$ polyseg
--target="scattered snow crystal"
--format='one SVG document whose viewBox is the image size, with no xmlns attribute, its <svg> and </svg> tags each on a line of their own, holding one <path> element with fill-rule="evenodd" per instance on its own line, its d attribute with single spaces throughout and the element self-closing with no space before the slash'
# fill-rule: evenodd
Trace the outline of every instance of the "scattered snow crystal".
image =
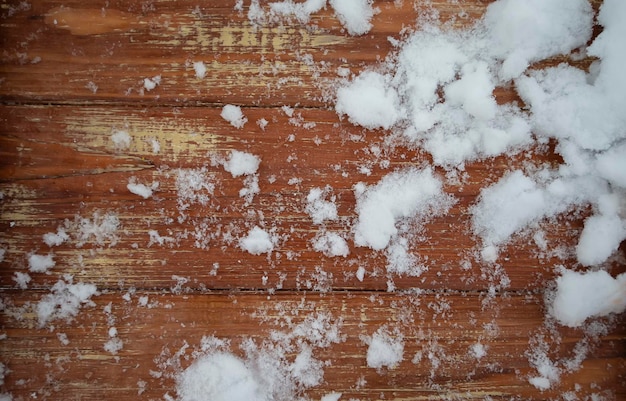
<svg viewBox="0 0 626 401">
<path fill-rule="evenodd" d="M 198 169 L 181 169 L 177 170 L 176 179 L 176 185 L 178 197 L 178 203 L 180 208 L 184 209 L 188 208 L 190 204 L 199 203 L 202 205 L 206 205 L 214 191 L 215 185 L 207 174 L 206 166 Z"/>
<path fill-rule="evenodd" d="M 102 213 L 98 211 L 94 211 L 92 218 L 84 218 L 76 215 L 74 222 L 70 222 L 66 220 L 66 227 L 76 230 L 74 234 L 77 242 L 76 246 L 81 247 L 90 241 L 97 245 L 102 246 L 108 242 L 110 247 L 116 245 L 119 239 L 117 232 L 120 227 L 120 222 L 118 217 L 115 213 L 111 212 Z"/>
<path fill-rule="evenodd" d="M 344 238 L 339 235 L 335 233 L 329 232 L 324 232 L 323 234 L 319 235 L 312 240 L 313 247 L 316 251 L 321 252 L 325 255 L 329 257 L 341 256 L 346 257 L 349 253 L 349 248 L 347 243 Z"/>
<path fill-rule="evenodd" d="M 334 202 L 334 195 L 330 201 L 324 199 L 332 189 L 330 186 L 324 189 L 317 187 L 310 189 L 306 199 L 307 203 L 305 210 L 310 216 L 312 219 L 314 224 L 321 224 L 326 220 L 336 220 L 338 217 L 337 208 Z"/>
<path fill-rule="evenodd" d="M 57 228 L 57 233 L 50 232 L 43 235 L 43 240 L 49 247 L 58 246 L 62 244 L 70 239 L 69 235 L 66 232 L 62 227 Z"/>
<path fill-rule="evenodd" d="M 94 295 L 98 295 L 96 285 L 81 283 L 73 284 L 72 277 L 57 281 L 51 289 L 50 293 L 45 295 L 36 306 L 36 310 L 38 317 L 40 327 L 44 326 L 50 321 L 54 319 L 68 319 L 76 316 L 82 305 L 94 306 L 94 303 L 89 299 Z"/>
<path fill-rule="evenodd" d="M 583 324 L 585 320 L 591 317 L 603 316 L 613 313 L 622 313 L 626 308 L 626 272 L 614 279 L 606 272 L 601 270 L 592 272 L 581 273 L 565 270 L 557 280 L 557 290 L 549 312 L 562 324 L 571 327 L 577 327 Z"/>
</svg>

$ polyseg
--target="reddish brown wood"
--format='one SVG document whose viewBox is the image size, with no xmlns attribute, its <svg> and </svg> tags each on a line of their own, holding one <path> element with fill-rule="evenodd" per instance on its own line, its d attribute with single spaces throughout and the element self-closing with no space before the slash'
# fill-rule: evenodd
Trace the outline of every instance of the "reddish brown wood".
<svg viewBox="0 0 626 401">
<path fill-rule="evenodd" d="M 497 265 L 481 264 L 475 256 L 480 246 L 469 230 L 469 209 L 482 189 L 513 167 L 529 163 L 558 165 L 561 161 L 551 145 L 517 155 L 467 163 L 462 184 L 446 184 L 445 190 L 457 199 L 447 214 L 432 219 L 409 245 L 428 269 L 418 278 L 386 274 L 384 254 L 353 246 L 351 230 L 355 217 L 354 183 L 374 183 L 394 169 L 429 164 L 430 155 L 399 143 L 390 151 L 384 145 L 386 132 L 365 130 L 337 117 L 329 100 L 339 67 L 349 67 L 352 73 L 374 66 L 394 49 L 387 37 L 402 38 L 402 27 L 415 27 L 418 14 L 432 7 L 452 26 L 468 26 L 481 16 L 489 2 L 455 2 L 375 1 L 380 10 L 371 32 L 361 37 L 347 36 L 329 8 L 314 15 L 310 24 L 286 23 L 254 28 L 245 15 L 233 11 L 234 1 L 111 1 L 107 2 L 37 0 L 2 3 L 0 15 L 0 248 L 7 250 L 0 264 L 0 336 L 0 361 L 10 369 L 0 393 L 10 392 L 15 399 L 162 399 L 165 393 L 175 396 L 173 369 L 162 366 L 166 349 L 175 352 L 188 342 L 187 357 L 205 334 L 231 340 L 231 350 L 242 356 L 239 345 L 248 338 L 261 344 L 272 330 L 289 330 L 284 314 L 292 315 L 294 324 L 313 313 L 325 312 L 342 323 L 343 342 L 315 351 L 315 357 L 328 362 L 323 383 L 304 394 L 314 400 L 331 391 L 343 392 L 342 399 L 522 399 L 537 400 L 558 399 L 571 390 L 582 400 L 597 394 L 626 399 L 626 334 L 623 315 L 599 320 L 611 329 L 593 340 L 583 364 L 572 372 L 564 372 L 552 391 L 540 392 L 527 381 L 537 373 L 529 362 L 530 341 L 544 334 L 551 359 L 563 365 L 588 337 L 582 330 L 548 325 L 543 297 L 557 273 L 556 265 L 579 270 L 573 250 L 588 210 L 573 210 L 553 221 L 540 222 L 552 249 L 561 248 L 561 254 L 544 254 L 523 232 L 504 247 Z M 63 274 L 72 274 L 76 282 L 94 283 L 102 293 L 70 323 L 56 320 L 54 330 L 39 328 L 32 308 Z M 332 185 L 341 219 L 325 226 L 348 237 L 352 253 L 346 258 L 328 258 L 313 250 L 309 242 L 320 229 L 303 210 L 309 189 Z M 78 219 L 110 214 L 119 217 L 117 237 L 100 243 L 72 241 L 50 249 L 41 236 L 67 224 L 70 234 Z M 405 358 L 398 368 L 378 372 L 366 366 L 367 345 L 361 340 L 385 325 L 404 333 Z M 234 149 L 254 153 L 263 159 L 258 173 L 261 192 L 249 205 L 238 194 L 244 183 L 210 162 Z M 182 210 L 176 186 L 177 170 L 202 169 L 216 188 L 206 204 Z M 272 256 L 253 256 L 238 249 L 237 238 L 258 223 L 284 236 Z M 30 253 L 53 253 L 56 264 L 49 274 L 33 273 L 26 290 L 16 288 L 15 274 L 26 272 Z M 239 131 L 218 116 L 224 103 L 240 104 L 249 122 Z M 144 200 L 126 188 L 132 178 L 142 183 L 160 183 L 153 197 Z M 117 356 L 102 350 L 112 324 L 125 344 Z M 110 136 L 117 130 L 126 130 L 133 139 L 129 149 L 116 149 Z M 613 275 L 626 271 L 624 244 L 608 266 Z M 479 341 L 489 347 L 487 355 L 478 362 L 467 350 Z M 150 230 L 179 239 L 172 243 L 150 244 Z M 208 65 L 207 77 L 197 79 L 190 62 L 201 60 Z M 160 74 L 163 82 L 153 90 L 142 92 L 143 80 Z M 498 102 L 518 100 L 511 88 L 496 89 Z M 426 354 L 432 351 L 442 364 L 436 370 Z M 360 265 L 368 271 L 362 282 L 354 275 Z M 281 108 L 284 104 L 296 110 L 291 120 Z M 138 305 L 140 295 L 149 297 L 149 308 Z M 70 342 L 64 346 L 56 334 L 65 332 Z M 255 122 L 263 118 L 270 122 L 264 131 Z M 424 354 L 420 363 L 410 361 L 420 350 Z M 145 391 L 138 395 L 138 382 L 145 382 Z M 510 279 L 510 284 L 499 287 L 501 277 Z M 358 171 L 361 166 L 371 169 L 370 176 Z M 565 61 L 557 58 L 540 66 Z M 386 293 L 392 282 L 397 292 Z M 152 151 L 156 139 L 161 151 Z M 102 311 L 111 304 L 111 315 Z"/>
<path fill-rule="evenodd" d="M 468 294 L 425 294 L 411 297 L 381 293 L 337 293 L 324 295 L 293 293 L 271 295 L 250 293 L 173 295 L 164 293 L 136 292 L 129 302 L 123 301 L 118 291 L 96 297 L 96 307 L 84 310 L 72 324 L 57 323 L 56 332 L 66 334 L 70 344 L 62 345 L 53 332 L 32 329 L 37 323 L 30 316 L 21 321 L 9 320 L 8 339 L 2 342 L 4 356 L 10 349 L 12 373 L 6 379 L 15 396 L 27 396 L 34 391 L 53 399 L 101 399 L 103 395 L 125 399 L 137 397 L 138 381 L 147 382 L 141 399 L 160 399 L 166 391 L 172 394 L 175 382 L 167 375 L 173 373 L 174 367 L 164 368 L 164 363 L 188 365 L 188 360 L 172 356 L 187 343 L 186 355 L 199 348 L 201 337 L 208 335 L 231 340 L 231 349 L 242 356 L 238 348 L 242 341 L 251 339 L 261 346 L 271 330 L 288 333 L 309 314 L 326 313 L 333 325 L 341 319 L 341 331 L 346 337 L 345 341 L 322 348 L 315 348 L 314 357 L 332 363 L 325 370 L 324 385 L 309 394 L 315 398 L 331 390 L 343 392 L 345 398 L 378 399 L 381 393 L 388 399 L 431 399 L 446 398 L 481 399 L 487 395 L 499 400 L 517 397 L 530 400 L 557 397 L 564 391 L 574 391 L 574 382 L 581 387 L 580 393 L 614 389 L 624 396 L 624 326 L 614 326 L 612 334 L 594 344 L 594 357 L 587 359 L 579 371 L 563 374 L 560 390 L 540 393 L 526 381 L 537 372 L 529 368 L 526 355 L 529 339 L 549 333 L 539 327 L 543 318 L 541 297 L 513 295 L 500 299 L 488 313 L 484 310 L 479 299 Z M 365 356 L 368 346 L 360 339 L 385 326 L 402 328 L 405 345 L 405 360 L 396 368 L 377 372 L 366 365 Z M 580 337 L 579 330 L 560 329 L 549 335 L 561 337 L 561 347 L 550 352 L 550 358 L 561 364 L 574 356 L 573 350 Z M 115 357 L 102 349 L 110 326 L 116 327 L 125 347 Z M 478 339 L 488 347 L 487 355 L 478 361 L 469 354 L 469 349 Z M 11 292 L 16 307 L 33 297 Z M 432 305 L 440 302 L 448 303 L 452 308 L 441 314 Z M 138 306 L 139 296 L 149 296 L 149 307 Z M 109 303 L 113 304 L 111 315 L 104 314 L 102 308 Z M 419 352 L 424 353 L 421 362 L 412 363 L 411 359 Z M 19 386 L 15 379 L 29 377 L 28 385 Z M 151 376 L 150 371 L 163 371 L 165 376 L 157 378 Z M 356 380 L 365 379 L 367 385 L 357 389 Z M 429 351 L 440 362 L 438 367 L 428 357 Z M 433 383 L 441 385 L 437 391 L 431 388 Z M 114 326 L 109 323 L 110 316 L 114 316 Z M 486 324 L 498 330 L 485 329 Z"/>
</svg>

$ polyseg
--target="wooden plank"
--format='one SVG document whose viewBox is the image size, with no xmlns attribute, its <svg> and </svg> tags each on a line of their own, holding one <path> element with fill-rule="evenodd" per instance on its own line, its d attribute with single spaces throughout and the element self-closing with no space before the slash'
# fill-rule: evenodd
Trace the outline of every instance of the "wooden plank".
<svg viewBox="0 0 626 401">
<path fill-rule="evenodd" d="M 191 0 L 172 2 L 112 1 L 104 8 L 101 4 L 76 0 L 70 1 L 36 0 L 28 3 L 10 2 L 3 8 L 0 23 L 0 46 L 4 51 L 0 58 L 0 98 L 19 102 L 64 103 L 106 102 L 151 105 L 168 104 L 173 106 L 224 103 L 259 105 L 299 104 L 303 106 L 325 107 L 323 90 L 327 83 L 338 79 L 337 67 L 348 67 L 355 73 L 364 64 L 370 65 L 385 58 L 393 48 L 388 37 L 400 38 L 399 33 L 405 26 L 414 25 L 420 11 L 436 12 L 442 21 L 458 26 L 469 25 L 482 14 L 489 2 L 456 3 L 445 1 L 422 2 L 404 1 L 379 1 L 376 6 L 380 11 L 373 20 L 373 29 L 365 35 L 356 38 L 347 35 L 329 8 L 313 15 L 309 24 L 279 23 L 256 26 L 249 21 L 246 12 L 237 13 L 231 0 L 214 1 L 201 5 Z M 208 70 L 205 79 L 195 78 L 193 61 L 204 61 Z M 161 84 L 152 91 L 144 90 L 144 79 L 161 76 Z"/>
<path fill-rule="evenodd" d="M 189 288 L 342 289 L 386 289 L 391 280 L 399 287 L 475 289 L 501 288 L 499 281 L 509 279 L 511 290 L 528 289 L 556 275 L 555 265 L 576 266 L 573 250 L 586 213 L 542 223 L 552 249 L 560 246 L 564 253 L 551 255 L 541 251 L 529 236 L 520 236 L 505 247 L 497 267 L 479 263 L 476 258 L 480 245 L 471 234 L 470 210 L 481 188 L 502 176 L 514 163 L 528 163 L 524 154 L 518 160 L 501 158 L 468 164 L 461 184 L 446 183 L 445 191 L 454 196 L 456 203 L 446 214 L 433 219 L 424 226 L 425 238 L 415 234 L 410 245 L 427 270 L 419 277 L 400 277 L 386 274 L 384 253 L 353 247 L 351 227 L 357 217 L 353 187 L 356 182 L 374 183 L 393 169 L 428 163 L 429 159 L 423 152 L 399 147 L 389 154 L 379 155 L 371 150 L 382 145 L 377 134 L 368 134 L 346 122 L 339 121 L 333 111 L 298 108 L 290 119 L 281 109 L 245 108 L 249 123 L 238 131 L 221 118 L 217 108 L 152 108 L 145 110 L 105 107 L 5 107 L 4 150 L 0 188 L 5 195 L 0 222 L 4 228 L 1 241 L 9 245 L 0 279 L 3 285 L 12 286 L 14 274 L 27 268 L 28 254 L 54 252 L 58 271 L 70 272 L 107 289 L 123 285 L 140 288 L 166 288 L 173 285 L 172 275 L 192 277 Z M 119 217 L 120 229 L 115 244 L 80 244 L 77 239 L 52 249 L 42 242 L 43 235 L 65 225 L 77 235 L 76 219 L 87 219 L 110 212 Z M 250 202 L 238 196 L 244 179 L 234 178 L 220 166 L 211 166 L 212 156 L 226 156 L 231 149 L 250 152 L 262 158 L 259 174 L 260 193 Z M 323 227 L 314 225 L 304 208 L 310 188 L 332 186 L 341 219 Z M 273 256 L 252 256 L 238 248 L 238 238 L 259 223 L 283 236 Z M 201 171 L 215 188 L 206 204 L 187 199 L 177 186 L 178 171 Z M 323 229 L 337 231 L 350 240 L 351 255 L 331 258 L 314 251 L 310 241 Z M 125 188 L 133 178 L 144 184 L 159 183 L 154 196 L 146 201 Z M 118 129 L 125 129 L 133 139 L 128 150 L 117 150 L 110 136 Z M 556 163 L 560 159 L 548 149 L 533 152 L 533 163 Z M 33 275 L 32 285 L 43 286 L 50 282 L 49 275 Z M 361 283 L 354 274 L 360 266 L 366 269 L 366 277 Z M 159 245 L 150 236 L 151 231 L 169 239 Z M 262 118 L 271 121 L 264 130 L 253 122 Z M 624 270 L 617 256 L 614 273 Z M 359 167 L 368 167 L 370 176 L 359 172 Z M 159 153 L 153 152 L 153 141 L 159 142 Z M 81 264 L 76 264 L 76 253 L 81 254 Z"/>
<path fill-rule="evenodd" d="M 12 393 L 13 399 L 154 400 L 175 395 L 174 375 L 193 361 L 203 336 L 213 335 L 230 343 L 230 350 L 242 357 L 252 342 L 258 351 L 283 350 L 282 365 L 293 362 L 304 343 L 311 346 L 314 357 L 324 362 L 324 382 L 300 393 L 314 400 L 331 391 L 343 392 L 342 399 L 434 400 L 439 399 L 626 399 L 626 314 L 599 319 L 579 329 L 563 328 L 546 317 L 545 297 L 560 266 L 577 270 L 574 247 L 589 209 L 572 210 L 556 220 L 539 222 L 554 253 L 543 252 L 528 235 L 519 235 L 503 248 L 497 264 L 485 264 L 478 259 L 479 244 L 470 231 L 470 210 L 481 190 L 512 168 L 530 163 L 557 165 L 562 161 L 551 145 L 506 157 L 468 163 L 458 183 L 446 180 L 445 191 L 457 199 L 447 214 L 431 219 L 410 238 L 409 249 L 426 268 L 417 278 L 387 273 L 385 254 L 354 246 L 352 229 L 356 216 L 353 185 L 358 182 L 375 183 L 395 168 L 430 165 L 430 155 L 399 143 L 390 148 L 384 131 L 366 131 L 340 119 L 332 109 L 328 89 L 338 78 L 337 67 L 348 67 L 352 73 L 377 64 L 394 48 L 388 37 L 401 38 L 422 11 L 434 11 L 452 27 L 476 22 L 490 2 L 410 1 L 375 1 L 380 10 L 371 32 L 358 38 L 347 35 L 329 8 L 313 15 L 310 23 L 285 22 L 256 26 L 233 8 L 236 1 L 110 1 L 105 4 L 91 1 L 9 0 L 0 4 L 0 247 L 6 251 L 0 260 L 0 360 L 8 369 L 0 393 Z M 40 329 L 34 308 L 60 279 L 95 284 L 101 293 L 70 322 L 58 320 Z M 259 192 L 250 203 L 238 196 L 245 180 L 233 177 L 212 161 L 235 149 L 260 155 Z M 381 328 L 403 335 L 404 358 L 398 367 L 378 370 L 366 366 L 367 338 Z M 309 189 L 331 185 L 341 219 L 323 226 L 314 225 L 304 209 Z M 237 239 L 259 224 L 281 235 L 272 255 L 254 256 L 239 249 Z M 313 250 L 310 242 L 323 228 L 345 235 L 352 251 L 347 258 L 331 258 Z M 198 171 L 215 188 L 204 204 L 181 193 L 175 182 L 180 171 Z M 299 324 L 321 316 L 339 327 L 343 341 L 316 347 L 314 334 L 298 335 Z M 556 365 L 560 376 L 549 391 L 538 391 L 528 379 L 540 375 L 532 359 L 544 356 Z M 243 129 L 235 129 L 220 117 L 222 104 L 240 104 L 249 121 Z M 28 256 L 52 253 L 57 264 L 47 273 L 28 272 Z M 64 226 L 71 238 L 55 248 L 44 244 L 43 235 Z M 158 185 L 152 197 L 145 200 L 127 190 L 130 181 Z M 609 264 L 612 275 L 626 271 L 626 242 Z M 124 346 L 116 355 L 103 350 L 113 326 Z M 128 149 L 116 147 L 111 136 L 121 130 L 133 138 Z M 499 103 L 519 100 L 511 88 L 496 88 Z M 90 224 L 111 223 L 118 229 L 88 236 Z M 204 79 L 195 78 L 193 61 L 204 61 L 209 69 Z M 144 79 L 161 76 L 160 84 L 149 92 L 144 87 Z M 480 343 L 486 347 L 486 355 L 476 359 L 470 348 Z M 29 273 L 31 280 L 21 289 L 17 274 Z M 541 67 L 571 60 L 557 58 L 541 63 Z M 295 108 L 293 117 L 286 115 L 283 105 Z M 362 281 L 355 274 L 360 267 L 367 271 Z M 269 121 L 265 130 L 255 123 L 261 119 Z M 584 69 L 593 60 L 575 62 Z"/>
<path fill-rule="evenodd" d="M 341 32 L 341 27 L 329 11 L 316 15 L 310 27 L 299 25 L 254 27 L 245 14 L 233 11 L 233 1 L 216 1 L 199 6 L 196 1 L 160 2 L 145 7 L 141 1 L 113 2 L 107 8 L 83 2 L 33 1 L 26 10 L 15 4 L 5 10 L 0 29 L 2 48 L 6 50 L 0 66 L 0 96 L 8 99 L 50 102 L 87 101 L 139 102 L 146 104 L 227 103 L 294 103 L 320 105 L 319 94 L 312 77 L 321 72 L 324 77 L 337 77 L 336 68 L 346 64 L 339 59 L 349 59 L 352 64 L 385 56 L 390 47 L 386 39 L 389 34 L 397 34 L 401 26 L 389 22 L 403 14 L 414 13 L 409 2 L 401 8 L 388 3 L 381 8 L 386 15 L 379 17 L 380 29 L 365 37 L 352 38 Z M 195 77 L 191 61 L 204 61 L 209 69 L 203 81 Z M 161 85 L 149 92 L 143 89 L 143 79 L 161 75 Z M 309 63 L 304 56 L 315 53 L 315 63 L 326 62 L 324 68 Z"/>
<path fill-rule="evenodd" d="M 240 346 L 251 339 L 262 353 L 290 344 L 295 348 L 288 352 L 283 363 L 292 362 L 298 352 L 298 342 L 311 343 L 314 358 L 326 363 L 323 384 L 306 393 L 314 399 L 330 391 L 344 392 L 343 398 L 416 400 L 423 399 L 482 399 L 488 395 L 497 400 L 516 398 L 530 400 L 551 398 L 570 390 L 580 396 L 611 390 L 616 400 L 626 396 L 626 387 L 623 378 L 626 328 L 622 319 L 612 320 L 612 333 L 593 340 L 581 330 L 543 327 L 544 315 L 541 296 L 514 294 L 498 297 L 493 308 L 484 308 L 477 296 L 457 293 L 406 296 L 381 293 L 336 293 L 324 295 L 285 293 L 269 296 L 264 294 L 214 293 L 179 295 L 157 292 L 136 292 L 125 302 L 118 291 L 93 298 L 97 305 L 80 313 L 72 324 L 54 321 L 55 331 L 37 328 L 36 316 L 27 313 L 23 320 L 5 320 L 6 339 L 0 342 L 0 356 L 11 371 L 6 379 L 15 399 L 28 398 L 31 394 L 50 399 L 161 399 L 165 393 L 175 394 L 173 375 L 193 362 L 192 351 L 199 350 L 202 336 L 211 336 L 229 340 L 232 352 L 244 357 Z M 382 327 L 402 330 L 405 359 L 395 368 L 378 370 L 366 367 L 367 338 Z M 546 355 L 563 371 L 554 391 L 538 392 L 527 380 L 538 373 L 529 366 L 530 343 L 543 337 L 560 338 L 560 346 L 550 345 Z M 324 317 L 315 321 L 337 327 L 344 340 L 318 347 L 313 335 L 299 335 L 312 317 Z M 566 372 L 565 365 L 576 358 L 576 345 L 588 344 L 593 356 L 571 372 Z M 124 346 L 115 356 L 103 350 L 110 326 L 116 328 Z M 16 308 L 28 301 L 36 302 L 41 294 L 6 292 Z M 470 348 L 478 342 L 486 347 L 486 355 L 479 359 L 471 355 Z M 70 343 L 60 344 L 57 333 L 64 333 Z M 271 331 L 282 334 L 286 341 L 269 336 Z M 146 306 L 139 306 L 141 296 L 149 297 Z M 139 382 L 144 382 L 145 391 L 138 395 Z M 110 313 L 102 310 L 110 304 Z"/>
</svg>

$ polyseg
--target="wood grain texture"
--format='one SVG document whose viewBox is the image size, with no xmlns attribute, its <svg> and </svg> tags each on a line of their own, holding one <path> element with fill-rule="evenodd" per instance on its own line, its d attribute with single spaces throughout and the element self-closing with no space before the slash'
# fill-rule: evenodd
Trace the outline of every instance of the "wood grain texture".
<svg viewBox="0 0 626 401">
<path fill-rule="evenodd" d="M 316 357 L 326 363 L 323 383 L 303 393 L 312 399 L 337 390 L 346 399 L 428 400 L 451 399 L 537 400 L 562 399 L 568 393 L 587 400 L 593 395 L 626 400 L 626 323 L 624 314 L 599 320 L 611 329 L 591 336 L 592 327 L 568 330 L 545 319 L 544 295 L 561 267 L 578 269 L 574 248 L 588 210 L 581 208 L 540 224 L 553 252 L 543 252 L 530 235 L 519 234 L 503 247 L 497 265 L 480 263 L 478 241 L 470 231 L 470 210 L 481 190 L 516 166 L 561 163 L 551 144 L 506 157 L 469 162 L 458 183 L 447 180 L 444 190 L 456 199 L 449 212 L 423 223 L 413 220 L 409 248 L 425 270 L 417 277 L 387 273 L 385 253 L 352 246 L 348 257 L 329 258 L 314 250 L 310 242 L 325 228 L 351 238 L 356 217 L 354 187 L 357 182 L 373 184 L 394 169 L 431 163 L 426 151 L 390 143 L 384 132 L 363 130 L 338 117 L 329 101 L 339 66 L 355 73 L 384 59 L 393 48 L 388 38 L 400 39 L 403 27 L 416 27 L 418 13 L 435 9 L 450 26 L 467 26 L 482 15 L 489 1 L 447 2 L 379 1 L 371 32 L 358 38 L 347 35 L 329 8 L 313 15 L 310 23 L 284 22 L 253 26 L 244 13 L 233 10 L 235 1 L 107 1 L 39 1 L 4 1 L 0 9 L 0 248 L 7 250 L 0 262 L 0 335 L 0 360 L 9 370 L 0 389 L 15 399 L 84 400 L 156 400 L 175 393 L 174 372 L 189 365 L 204 335 L 230 340 L 232 351 L 241 356 L 243 343 L 271 344 L 270 332 L 287 332 L 308 316 L 324 312 L 340 325 L 343 342 L 313 349 Z M 95 284 L 101 293 L 70 322 L 54 321 L 54 328 L 39 328 L 33 308 L 65 273 L 76 281 Z M 401 332 L 405 343 L 404 360 L 397 368 L 378 370 L 366 367 L 367 338 L 382 327 Z M 249 201 L 238 196 L 245 179 L 233 176 L 216 162 L 233 150 L 249 151 L 262 159 L 258 173 L 260 193 Z M 310 188 L 332 186 L 340 219 L 315 226 L 304 208 Z M 527 380 L 537 374 L 529 350 L 542 341 L 548 344 L 547 355 L 561 370 L 560 382 L 542 393 Z M 274 232 L 280 238 L 272 255 L 253 256 L 239 249 L 238 239 L 256 224 Z M 15 274 L 28 272 L 28 255 L 53 253 L 56 264 L 49 274 L 33 272 L 27 289 L 18 288 Z M 113 236 L 80 237 L 81 224 L 98 222 L 110 215 L 120 224 Z M 196 191 L 205 198 L 186 197 L 176 180 L 192 171 L 212 186 Z M 249 123 L 237 130 L 220 117 L 222 104 L 240 104 Z M 606 266 L 612 275 L 626 271 L 626 247 L 625 243 Z M 41 238 L 63 226 L 71 240 L 50 249 Z M 154 184 L 154 195 L 146 200 L 127 190 L 128 182 Z M 114 325 L 125 346 L 115 355 L 103 350 Z M 110 137 L 117 131 L 126 131 L 133 139 L 127 149 L 118 148 Z M 511 88 L 497 88 L 495 94 L 500 103 L 518 100 Z M 195 77 L 192 61 L 204 61 L 208 68 L 205 79 Z M 469 351 L 476 342 L 487 346 L 487 356 L 477 359 Z M 161 83 L 149 92 L 144 87 L 144 79 L 161 75 Z M 294 115 L 288 116 L 281 106 L 293 107 Z M 361 281 L 356 274 L 360 267 L 367 272 Z M 543 66 L 565 61 L 556 57 Z"/>
<path fill-rule="evenodd" d="M 561 346 L 549 356 L 562 363 L 576 358 L 575 349 L 579 334 L 576 330 L 561 329 L 548 333 L 539 328 L 543 315 L 538 296 L 514 296 L 500 298 L 492 313 L 486 313 L 477 297 L 461 293 L 445 297 L 451 308 L 443 312 L 433 305 L 441 302 L 439 294 L 404 296 L 382 293 L 337 293 L 322 295 L 295 293 L 283 293 L 272 296 L 250 293 L 177 295 L 165 293 L 137 292 L 127 301 L 121 301 L 119 293 L 111 292 L 97 297 L 95 307 L 80 314 L 72 324 L 57 323 L 56 331 L 67 335 L 69 345 L 62 345 L 56 334 L 46 330 L 32 330 L 38 323 L 31 317 L 12 322 L 3 350 L 4 354 L 11 348 L 12 372 L 7 379 L 15 395 L 27 396 L 32 390 L 52 398 L 75 399 L 101 399 L 104 393 L 111 398 L 132 399 L 137 396 L 139 380 L 145 382 L 145 391 L 140 398 L 157 399 L 174 386 L 173 380 L 166 376 L 178 366 L 187 367 L 192 350 L 199 348 L 202 337 L 208 335 L 230 339 L 232 348 L 237 349 L 243 341 L 251 340 L 258 344 L 271 343 L 269 331 L 287 333 L 290 327 L 300 325 L 309 314 L 323 313 L 330 317 L 330 322 L 339 324 L 346 341 L 315 349 L 315 357 L 330 362 L 324 373 L 325 387 L 360 399 L 409 399 L 483 399 L 487 395 L 495 399 L 546 399 L 574 389 L 574 382 L 587 391 L 622 387 L 625 363 L 622 357 L 624 326 L 618 327 L 594 345 L 594 355 L 586 360 L 583 368 L 575 372 L 563 374 L 561 390 L 539 394 L 525 379 L 537 373 L 529 369 L 525 355 L 530 339 L 543 335 L 560 336 Z M 405 344 L 405 361 L 395 368 L 377 371 L 366 366 L 367 345 L 363 339 L 385 325 L 402 328 Z M 109 303 L 113 304 L 112 315 L 124 347 L 116 356 L 103 351 L 111 318 L 101 309 Z M 488 355 L 478 360 L 470 356 L 470 348 L 478 338 L 489 346 Z M 16 306 L 32 297 L 12 292 Z M 148 307 L 138 306 L 140 296 L 149 296 Z M 149 371 L 165 371 L 165 376 L 154 378 Z M 27 385 L 19 385 L 14 379 L 29 377 Z M 310 396 L 324 395 L 325 389 L 315 389 Z M 37 361 L 43 361 L 47 369 L 37 369 Z M 368 383 L 360 389 L 356 382 L 360 379 Z"/>
</svg>

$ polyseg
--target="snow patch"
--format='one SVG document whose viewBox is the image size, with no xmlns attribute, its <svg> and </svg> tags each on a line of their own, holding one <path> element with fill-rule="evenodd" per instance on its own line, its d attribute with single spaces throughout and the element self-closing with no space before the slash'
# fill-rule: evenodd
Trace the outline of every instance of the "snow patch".
<svg viewBox="0 0 626 401">
<path fill-rule="evenodd" d="M 614 278 L 603 270 L 580 273 L 566 269 L 556 281 L 557 287 L 550 309 L 550 313 L 559 323 L 571 327 L 581 326 L 588 318 L 603 316 L 613 313 L 620 313 L 626 310 L 626 272 Z"/>
<path fill-rule="evenodd" d="M 242 111 L 240 106 L 232 105 L 231 104 L 223 106 L 220 116 L 225 120 L 229 122 L 234 128 L 241 129 L 246 124 L 248 120 L 244 115 Z"/>
<path fill-rule="evenodd" d="M 275 240 L 268 232 L 257 226 L 256 226 L 250 230 L 246 236 L 240 239 L 239 244 L 240 248 L 254 255 L 259 255 L 265 253 L 270 253 L 274 248 L 274 244 Z"/>
</svg>

